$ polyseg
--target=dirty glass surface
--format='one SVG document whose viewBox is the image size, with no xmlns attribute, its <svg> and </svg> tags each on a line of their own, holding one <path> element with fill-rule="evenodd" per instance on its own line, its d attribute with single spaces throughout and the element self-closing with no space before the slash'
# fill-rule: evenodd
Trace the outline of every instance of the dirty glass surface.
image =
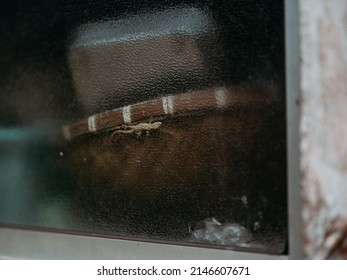
<svg viewBox="0 0 347 280">
<path fill-rule="evenodd" d="M 9 1 L 0 7 L 0 225 L 29 228 L 178 244 L 275 253 L 285 253 L 287 241 L 285 129 L 284 96 L 283 1 L 157 1 L 153 0 L 141 1 Z M 122 113 L 123 125 L 105 117 L 103 129 L 98 115 L 119 108 Z M 135 122 L 131 114 L 138 103 L 143 104 L 142 117 Z M 146 103 L 148 99 L 161 106 L 156 112 Z M 178 103 L 178 96 L 188 96 L 184 102 Z M 209 103 L 211 95 L 216 102 Z"/>
</svg>

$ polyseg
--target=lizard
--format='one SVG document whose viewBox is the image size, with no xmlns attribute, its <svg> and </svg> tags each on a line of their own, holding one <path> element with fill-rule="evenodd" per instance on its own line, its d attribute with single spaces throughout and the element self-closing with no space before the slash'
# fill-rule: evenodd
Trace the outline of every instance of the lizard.
<svg viewBox="0 0 347 280">
<path fill-rule="evenodd" d="M 144 130 L 148 135 L 150 131 L 159 129 L 162 124 L 161 122 L 155 122 L 153 123 L 141 123 L 134 125 L 123 125 L 117 129 L 112 133 L 112 136 L 116 134 L 130 134 L 135 133 L 138 135 L 140 135 Z"/>
</svg>

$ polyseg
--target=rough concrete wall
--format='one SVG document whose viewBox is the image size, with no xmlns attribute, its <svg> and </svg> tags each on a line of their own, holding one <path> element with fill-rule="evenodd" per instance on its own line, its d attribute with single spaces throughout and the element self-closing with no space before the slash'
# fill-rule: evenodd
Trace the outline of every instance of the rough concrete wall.
<svg viewBox="0 0 347 280">
<path fill-rule="evenodd" d="M 302 187 L 304 234 L 304 250 L 307 258 L 323 259 L 328 258 L 347 258 L 347 0 L 302 0 L 299 2 L 300 22 L 301 58 L 301 112 L 300 133 L 301 141 L 300 145 L 301 157 Z"/>
</svg>

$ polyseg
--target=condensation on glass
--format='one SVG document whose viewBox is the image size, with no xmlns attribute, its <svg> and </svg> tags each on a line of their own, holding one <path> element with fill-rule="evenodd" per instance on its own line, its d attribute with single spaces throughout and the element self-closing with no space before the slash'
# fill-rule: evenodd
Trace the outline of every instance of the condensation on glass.
<svg viewBox="0 0 347 280">
<path fill-rule="evenodd" d="M 12 1 L 1 10 L 0 95 L 0 223 L 4 226 L 28 227 L 130 239 L 263 252 L 279 254 L 285 252 L 287 243 L 286 176 L 284 90 L 283 1 L 186 1 L 130 1 L 126 3 L 110 1 L 63 1 L 49 3 Z"/>
</svg>

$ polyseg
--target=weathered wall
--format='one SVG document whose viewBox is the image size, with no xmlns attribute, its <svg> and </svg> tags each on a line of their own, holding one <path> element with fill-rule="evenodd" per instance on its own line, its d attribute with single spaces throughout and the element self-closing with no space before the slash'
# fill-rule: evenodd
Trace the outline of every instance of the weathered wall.
<svg viewBox="0 0 347 280">
<path fill-rule="evenodd" d="M 300 19 L 301 61 L 301 110 L 300 133 L 301 141 L 300 145 L 301 157 L 302 187 L 304 234 L 304 250 L 307 258 L 347 258 L 347 0 L 319 0 L 301 0 L 299 5 Z"/>
</svg>

